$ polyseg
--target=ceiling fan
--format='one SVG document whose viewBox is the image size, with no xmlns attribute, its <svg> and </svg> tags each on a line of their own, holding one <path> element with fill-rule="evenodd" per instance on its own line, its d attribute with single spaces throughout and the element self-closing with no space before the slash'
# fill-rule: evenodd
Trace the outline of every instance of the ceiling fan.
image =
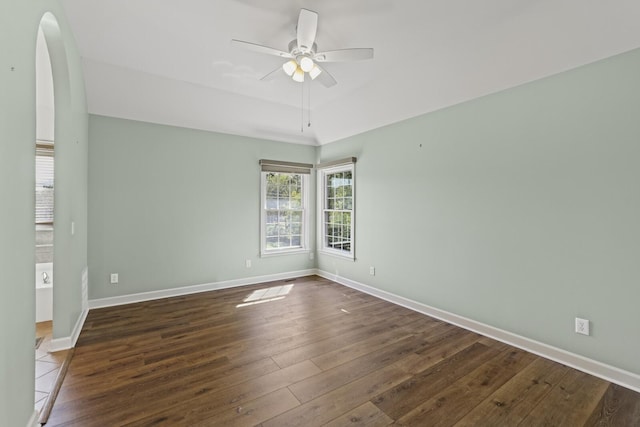
<svg viewBox="0 0 640 427">
<path fill-rule="evenodd" d="M 261 80 L 269 79 L 277 74 L 281 69 L 296 82 L 303 83 L 307 73 L 312 80 L 317 79 L 326 87 L 331 87 L 337 83 L 334 77 L 329 74 L 319 63 L 332 62 L 342 62 L 364 60 L 373 58 L 373 48 L 355 48 L 318 52 L 315 41 L 317 32 L 318 14 L 312 10 L 300 9 L 296 32 L 297 37 L 288 44 L 288 52 L 262 45 L 235 39 L 231 40 L 232 45 L 256 52 L 278 56 L 289 60 L 282 65 L 265 76 Z"/>
</svg>

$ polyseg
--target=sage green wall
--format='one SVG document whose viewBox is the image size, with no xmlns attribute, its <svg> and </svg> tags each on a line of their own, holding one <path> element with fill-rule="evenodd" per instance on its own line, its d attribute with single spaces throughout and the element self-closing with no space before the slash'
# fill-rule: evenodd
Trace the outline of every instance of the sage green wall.
<svg viewBox="0 0 640 427">
<path fill-rule="evenodd" d="M 89 195 L 89 251 L 90 299 L 94 299 L 307 269 L 316 266 L 307 254 L 259 258 L 260 171 L 258 161 L 263 158 L 289 161 L 315 163 L 316 147 L 277 142 L 90 115 Z M 119 285 L 109 284 L 109 273 L 119 273 Z M 245 259 L 252 259 L 252 269 L 245 268 Z M 315 178 L 312 174 L 311 190 L 315 190 Z M 316 202 L 312 197 L 312 213 Z M 315 248 L 315 238 L 310 241 Z M 311 230 L 316 230 L 312 221 Z"/>
<path fill-rule="evenodd" d="M 640 373 L 640 200 L 640 49 L 609 59 L 499 93 L 322 146 L 319 154 L 323 161 L 354 155 L 358 157 L 356 168 L 356 262 L 350 262 L 327 256 L 317 258 L 320 269 L 636 373 Z M 573 333 L 575 316 L 592 320 L 592 337 Z M 376 266 L 376 276 L 369 276 L 369 266 Z"/>
<path fill-rule="evenodd" d="M 57 19 L 60 29 L 60 45 L 66 52 L 66 60 L 54 64 L 54 76 L 60 65 L 66 65 L 68 76 L 62 84 L 67 91 L 67 95 L 62 97 L 63 89 L 56 93 L 56 206 L 55 221 L 76 218 L 76 232 L 74 238 L 61 236 L 56 230 L 56 270 L 54 274 L 55 292 L 55 333 L 67 337 L 70 333 L 69 324 L 74 323 L 81 311 L 79 274 L 86 263 L 86 220 L 87 116 L 80 58 L 59 2 L 52 0 L 36 0 L 26 1 L 10 0 L 0 2 L 0 26 L 2 33 L 0 41 L 0 169 L 0 287 L 3 296 L 0 300 L 0 422 L 1 426 L 25 426 L 34 411 L 34 362 L 35 310 L 34 256 L 35 244 L 34 226 L 35 150 L 35 49 L 38 26 L 45 12 L 51 11 Z"/>
</svg>

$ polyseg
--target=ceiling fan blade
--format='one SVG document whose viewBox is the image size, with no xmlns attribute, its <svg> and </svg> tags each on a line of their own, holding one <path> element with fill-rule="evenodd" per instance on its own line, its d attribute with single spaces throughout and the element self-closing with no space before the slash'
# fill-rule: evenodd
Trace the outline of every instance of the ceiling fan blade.
<svg viewBox="0 0 640 427">
<path fill-rule="evenodd" d="M 231 42 L 232 46 L 235 46 L 243 49 L 248 50 L 259 53 L 273 55 L 285 58 L 292 58 L 291 54 L 283 51 L 266 46 L 240 40 L 232 39 Z"/>
<path fill-rule="evenodd" d="M 317 76 L 315 80 L 319 81 L 322 85 L 328 88 L 333 86 L 337 84 L 337 82 L 334 77 L 323 68 L 316 64 L 319 67 L 322 72 Z"/>
<path fill-rule="evenodd" d="M 318 13 L 305 9 L 301 9 L 300 12 L 297 27 L 297 44 L 299 49 L 305 52 L 307 52 L 311 50 L 315 41 L 317 29 L 318 17 Z"/>
<path fill-rule="evenodd" d="M 281 74 L 285 75 L 284 74 L 282 70 L 282 66 L 278 67 L 261 78 L 260 77 L 260 81 L 270 81 L 272 80 Z"/>
<path fill-rule="evenodd" d="M 374 51 L 373 48 L 351 48 L 349 49 L 345 49 L 321 52 L 318 52 L 313 59 L 317 62 L 343 62 L 365 60 L 373 58 Z"/>
</svg>

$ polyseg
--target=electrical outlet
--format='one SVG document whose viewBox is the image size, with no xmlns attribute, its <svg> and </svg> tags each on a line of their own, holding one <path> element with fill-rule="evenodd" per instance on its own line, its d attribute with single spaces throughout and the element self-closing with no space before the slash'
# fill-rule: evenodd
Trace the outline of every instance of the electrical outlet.
<svg viewBox="0 0 640 427">
<path fill-rule="evenodd" d="M 370 275 L 375 276 L 375 267 L 371 266 L 370 265 L 369 273 Z"/>
<path fill-rule="evenodd" d="M 252 267 L 252 263 L 250 259 L 247 259 L 245 262 L 245 264 L 246 268 L 250 268 Z"/>
<path fill-rule="evenodd" d="M 117 284 L 119 281 L 119 275 L 116 273 L 112 273 L 110 276 L 110 283 L 113 284 Z"/>
<path fill-rule="evenodd" d="M 576 316 L 575 321 L 575 332 L 579 334 L 587 335 L 588 336 L 590 335 L 589 326 L 589 320 L 585 319 L 577 318 Z"/>
</svg>

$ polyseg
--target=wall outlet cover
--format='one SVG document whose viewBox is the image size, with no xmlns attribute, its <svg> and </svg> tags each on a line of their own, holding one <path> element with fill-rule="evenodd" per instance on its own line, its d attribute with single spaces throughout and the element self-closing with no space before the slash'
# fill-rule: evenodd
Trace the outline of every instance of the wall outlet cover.
<svg viewBox="0 0 640 427">
<path fill-rule="evenodd" d="M 589 336 L 590 335 L 589 326 L 589 320 L 585 319 L 577 318 L 576 316 L 575 321 L 575 331 L 576 333 Z"/>
</svg>

